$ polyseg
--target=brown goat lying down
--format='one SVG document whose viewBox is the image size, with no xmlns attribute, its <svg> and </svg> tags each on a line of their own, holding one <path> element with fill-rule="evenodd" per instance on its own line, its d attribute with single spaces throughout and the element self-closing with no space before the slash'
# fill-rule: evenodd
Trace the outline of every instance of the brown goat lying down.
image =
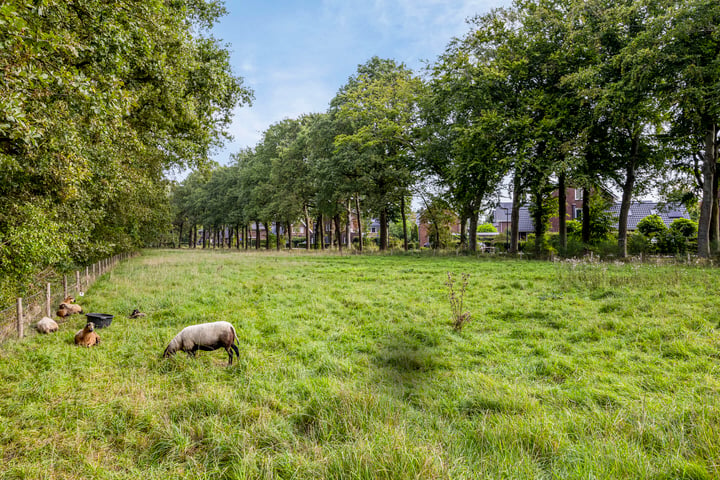
<svg viewBox="0 0 720 480">
<path fill-rule="evenodd" d="M 194 356 L 197 350 L 211 351 L 220 348 L 224 348 L 227 352 L 229 356 L 229 360 L 228 365 L 232 365 L 234 351 L 235 355 L 239 358 L 239 352 L 238 348 L 235 344 L 237 337 L 235 329 L 229 322 L 223 321 L 205 323 L 186 327 L 172 339 L 164 352 L 164 358 L 174 355 L 178 351 L 184 351 L 190 355 Z"/>
<path fill-rule="evenodd" d="M 88 322 L 84 328 L 76 333 L 74 340 L 76 345 L 88 347 L 96 345 L 100 343 L 100 339 L 98 335 L 94 332 L 94 325 L 92 322 Z"/>
</svg>

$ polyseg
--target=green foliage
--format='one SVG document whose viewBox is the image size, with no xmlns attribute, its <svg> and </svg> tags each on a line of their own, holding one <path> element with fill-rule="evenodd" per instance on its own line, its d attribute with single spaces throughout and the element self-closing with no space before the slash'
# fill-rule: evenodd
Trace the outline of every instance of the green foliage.
<svg viewBox="0 0 720 480">
<path fill-rule="evenodd" d="M 167 182 L 163 177 L 168 170 L 205 165 L 211 150 L 223 142 L 234 108 L 249 101 L 252 93 L 229 70 L 229 54 L 215 39 L 203 35 L 224 10 L 216 1 L 118 3 L 95 0 L 76 2 L 24 2 L 8 0 L 0 8 L 0 124 L 0 234 L 4 249 L 0 275 L 31 275 L 55 262 L 84 263 L 118 252 L 161 241 L 168 234 L 171 218 Z"/>
<path fill-rule="evenodd" d="M 697 236 L 698 228 L 697 222 L 688 219 L 682 218 L 676 218 L 670 225 L 668 230 L 672 233 L 676 233 L 681 235 L 687 239 L 691 239 Z"/>
<path fill-rule="evenodd" d="M 478 225 L 477 230 L 478 233 L 497 233 L 497 230 L 495 226 L 491 223 L 483 223 L 485 224 Z"/>
<path fill-rule="evenodd" d="M 609 211 L 610 201 L 606 199 L 601 195 L 592 195 L 590 199 L 590 235 L 591 243 L 597 243 L 602 241 L 608 239 L 611 232 L 615 227 L 617 223 L 616 217 Z"/>
<path fill-rule="evenodd" d="M 566 220 L 566 231 L 569 236 L 574 236 L 579 238 L 582 232 L 582 222 L 578 220 Z"/>
<path fill-rule="evenodd" d="M 666 232 L 667 228 L 665 224 L 659 215 L 655 214 L 651 214 L 640 220 L 637 225 L 637 231 L 646 236 L 651 238 L 657 236 Z"/>
</svg>

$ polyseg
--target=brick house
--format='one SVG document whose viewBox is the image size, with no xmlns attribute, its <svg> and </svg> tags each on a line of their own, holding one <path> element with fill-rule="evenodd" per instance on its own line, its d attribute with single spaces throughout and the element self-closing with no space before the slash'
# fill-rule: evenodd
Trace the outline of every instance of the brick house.
<svg viewBox="0 0 720 480">
<path fill-rule="evenodd" d="M 683 205 L 673 204 L 662 205 L 656 202 L 649 202 L 641 201 L 631 203 L 627 225 L 629 231 L 634 231 L 639 221 L 651 214 L 659 215 L 667 227 L 677 218 L 690 218 L 686 209 Z M 567 188 L 566 193 L 566 215 L 568 220 L 578 220 L 581 216 L 583 206 L 582 189 Z M 510 227 L 510 219 L 512 208 L 512 202 L 501 202 L 493 212 L 494 224 L 499 233 L 505 233 Z M 534 225 L 527 205 L 520 206 L 518 231 L 521 239 L 525 239 L 527 235 L 534 232 Z M 620 210 L 620 204 L 615 196 L 607 191 L 603 191 L 613 202 L 608 211 L 618 218 Z M 559 219 L 556 215 L 550 219 L 550 227 L 549 232 L 559 233 Z"/>
</svg>

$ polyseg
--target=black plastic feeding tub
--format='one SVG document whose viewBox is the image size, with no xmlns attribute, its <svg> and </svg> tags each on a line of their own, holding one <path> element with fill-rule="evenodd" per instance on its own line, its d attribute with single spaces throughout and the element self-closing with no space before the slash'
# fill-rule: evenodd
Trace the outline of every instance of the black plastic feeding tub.
<svg viewBox="0 0 720 480">
<path fill-rule="evenodd" d="M 87 313 L 86 316 L 88 322 L 92 322 L 96 328 L 102 328 L 106 327 L 110 325 L 114 317 L 113 315 L 100 313 Z"/>
</svg>

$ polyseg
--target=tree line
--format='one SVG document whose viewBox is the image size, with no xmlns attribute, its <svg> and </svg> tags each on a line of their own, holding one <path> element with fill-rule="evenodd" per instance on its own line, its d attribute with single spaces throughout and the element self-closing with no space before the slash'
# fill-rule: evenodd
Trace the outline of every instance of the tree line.
<svg viewBox="0 0 720 480">
<path fill-rule="evenodd" d="M 583 190 L 582 241 L 592 242 L 591 198 L 609 184 L 622 192 L 617 237 L 617 255 L 627 256 L 627 220 L 632 199 L 652 189 L 669 201 L 700 207 L 697 254 L 707 258 L 719 244 L 717 156 L 720 112 L 720 3 L 714 0 L 517 0 L 509 7 L 471 18 L 467 34 L 451 40 L 442 54 L 420 74 L 391 59 L 373 58 L 361 65 L 331 101 L 326 112 L 308 114 L 271 125 L 256 146 L 236 153 L 231 165 L 192 174 L 175 188 L 172 201 L 176 226 L 235 227 L 236 231 L 258 224 L 291 226 L 296 221 L 308 226 L 332 222 L 337 239 L 354 218 L 376 217 L 380 224 L 379 249 L 388 248 L 388 222 L 402 222 L 407 240 L 406 214 L 410 197 L 421 199 L 424 218 L 430 223 L 450 209 L 460 217 L 463 232 L 475 232 L 480 212 L 494 204 L 501 188 L 512 193 L 510 252 L 518 250 L 519 209 L 527 200 L 535 228 L 535 247 L 541 250 L 551 215 L 560 217 L 560 250 L 567 246 L 565 187 L 570 185 Z M 463 235 L 462 242 L 469 250 L 476 250 L 476 235 Z"/>
<path fill-rule="evenodd" d="M 251 101 L 252 93 L 230 69 L 227 49 L 208 34 L 210 26 L 225 12 L 221 3 L 213 0 L 133 1 L 119 0 L 5 0 L 0 8 L 0 298 L 19 294 L 34 275 L 48 273 L 50 268 L 76 264 L 83 265 L 139 246 L 165 232 L 170 221 L 168 170 L 205 166 L 212 151 L 225 139 L 233 108 Z"/>
</svg>

